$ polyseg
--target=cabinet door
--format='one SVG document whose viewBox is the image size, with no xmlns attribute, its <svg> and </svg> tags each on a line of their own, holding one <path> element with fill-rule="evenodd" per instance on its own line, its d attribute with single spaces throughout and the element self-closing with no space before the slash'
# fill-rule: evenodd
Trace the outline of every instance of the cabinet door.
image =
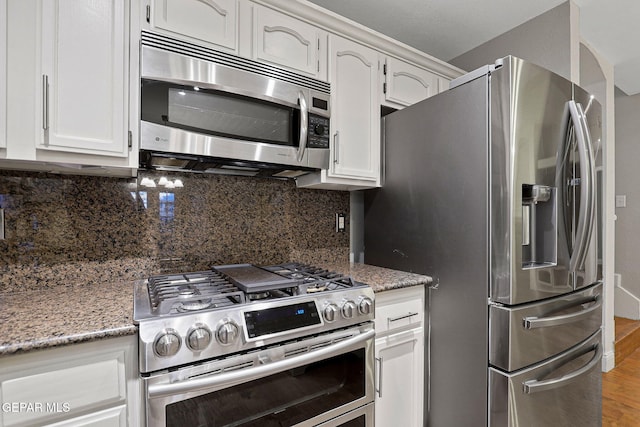
<svg viewBox="0 0 640 427">
<path fill-rule="evenodd" d="M 387 57 L 384 69 L 385 82 L 383 88 L 385 103 L 395 107 L 400 106 L 408 106 L 434 95 L 438 93 L 438 76 L 429 71 L 391 57 Z"/>
<path fill-rule="evenodd" d="M 424 344 L 423 329 L 419 328 L 391 335 L 376 340 L 376 390 L 375 413 L 376 425 L 385 426 L 398 426 L 417 427 L 423 425 L 423 415 L 424 353 L 423 348 Z"/>
<path fill-rule="evenodd" d="M 0 0 L 0 28 L 4 29 L 0 33 L 0 148 L 6 148 L 6 138 L 7 96 L 6 87 L 7 65 L 7 4 L 6 0 Z"/>
<path fill-rule="evenodd" d="M 129 3 L 124 0 L 49 0 L 42 3 L 41 66 L 42 76 L 39 82 L 42 92 L 42 113 L 38 115 L 42 126 L 42 137 L 36 148 L 124 157 L 128 155 L 127 121 L 128 43 L 128 27 L 125 5 Z"/>
<path fill-rule="evenodd" d="M 179 35 L 183 35 L 221 47 L 235 52 L 237 39 L 237 0 L 155 0 L 151 3 L 153 8 L 152 19 L 152 26 Z"/>
<path fill-rule="evenodd" d="M 256 5 L 254 11 L 254 28 L 255 38 L 254 58 L 260 60 L 284 66 L 294 70 L 317 78 L 320 72 L 319 55 L 320 42 L 319 37 L 319 29 L 302 21 L 293 18 L 270 9 Z"/>
<path fill-rule="evenodd" d="M 378 55 L 376 51 L 340 37 L 331 35 L 330 40 L 330 74 L 332 109 L 332 135 L 330 176 L 375 180 L 379 179 L 380 161 L 380 116 L 377 89 Z"/>
</svg>

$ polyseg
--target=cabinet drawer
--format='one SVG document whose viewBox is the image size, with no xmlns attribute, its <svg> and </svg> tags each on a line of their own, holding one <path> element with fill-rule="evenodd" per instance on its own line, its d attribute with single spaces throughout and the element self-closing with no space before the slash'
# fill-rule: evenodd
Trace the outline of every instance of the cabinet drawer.
<svg viewBox="0 0 640 427">
<path fill-rule="evenodd" d="M 126 426 L 126 405 L 122 405 L 117 407 L 89 414 L 52 424 L 47 425 L 47 427 L 117 427 Z"/>
<path fill-rule="evenodd" d="M 34 404 L 32 410 L 28 408 L 5 411 L 2 415 L 3 425 L 8 426 L 49 419 L 54 415 L 58 415 L 79 413 L 98 406 L 125 401 L 126 395 L 126 384 L 123 357 L 68 367 L 35 374 L 4 380 L 0 385 L 0 390 L 3 405 L 26 403 Z"/>
<path fill-rule="evenodd" d="M 406 288 L 383 292 L 376 295 L 375 328 L 378 335 L 398 330 L 404 328 L 416 328 L 422 326 L 424 318 L 424 288 L 420 287 Z"/>
</svg>

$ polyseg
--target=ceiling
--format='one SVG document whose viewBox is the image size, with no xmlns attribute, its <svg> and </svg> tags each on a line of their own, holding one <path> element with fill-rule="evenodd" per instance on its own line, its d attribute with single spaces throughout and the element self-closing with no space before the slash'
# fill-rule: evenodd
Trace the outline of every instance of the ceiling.
<svg viewBox="0 0 640 427">
<path fill-rule="evenodd" d="M 316 4 L 445 61 L 448 61 L 511 29 L 565 2 L 566 0 L 411 0 L 351 0 L 347 1 L 325 0 L 309 0 Z M 580 36 L 605 59 L 614 66 L 616 85 L 628 95 L 640 93 L 640 0 L 572 0 L 580 9 Z"/>
</svg>

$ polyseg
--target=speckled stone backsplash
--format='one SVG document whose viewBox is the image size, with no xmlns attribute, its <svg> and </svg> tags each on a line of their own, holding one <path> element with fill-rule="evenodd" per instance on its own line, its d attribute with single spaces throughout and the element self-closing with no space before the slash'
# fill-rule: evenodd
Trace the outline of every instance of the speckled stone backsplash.
<svg viewBox="0 0 640 427">
<path fill-rule="evenodd" d="M 214 175 L 142 172 L 137 179 L 73 176 L 6 171 L 0 171 L 0 206 L 5 212 L 5 240 L 0 240 L 0 292 L 40 289 L 58 286 L 83 286 L 117 282 L 129 283 L 133 280 L 164 272 L 204 270 L 215 264 L 243 263 L 272 264 L 295 260 L 306 262 L 348 262 L 349 234 L 334 232 L 334 214 L 343 211 L 349 219 L 349 192 L 297 189 L 293 181 Z M 183 187 L 169 188 L 157 183 L 163 175 L 171 181 L 181 180 Z M 153 188 L 141 185 L 142 178 L 149 178 L 157 185 Z"/>
</svg>

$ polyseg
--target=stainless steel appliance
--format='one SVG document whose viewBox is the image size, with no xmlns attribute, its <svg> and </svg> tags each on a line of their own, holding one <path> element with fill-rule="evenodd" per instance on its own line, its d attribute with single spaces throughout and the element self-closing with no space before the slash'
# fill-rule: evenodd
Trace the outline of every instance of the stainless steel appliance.
<svg viewBox="0 0 640 427">
<path fill-rule="evenodd" d="M 166 170 L 190 170 L 199 172 L 230 173 L 249 175 L 262 174 L 291 177 L 315 170 L 328 168 L 329 156 L 330 84 L 273 66 L 143 30 L 141 38 L 141 89 L 140 162 L 142 167 Z"/>
<path fill-rule="evenodd" d="M 507 57 L 452 82 L 450 90 L 384 117 L 385 139 L 384 187 L 365 193 L 365 259 L 366 263 L 434 276 L 434 288 L 429 291 L 429 320 L 426 419 L 428 426 L 520 426 L 601 425 L 600 341 L 602 290 L 602 267 L 598 247 L 600 229 L 596 197 L 601 160 L 601 105 L 575 84 L 542 68 L 513 57 Z"/>
<path fill-rule="evenodd" d="M 243 264 L 216 266 L 208 271 L 150 277 L 135 284 L 134 319 L 139 328 L 139 357 L 148 426 L 327 426 L 373 426 L 374 381 L 373 376 L 374 352 L 374 294 L 369 286 L 353 282 L 350 278 L 319 268 L 302 264 L 290 263 L 265 267 Z"/>
</svg>

